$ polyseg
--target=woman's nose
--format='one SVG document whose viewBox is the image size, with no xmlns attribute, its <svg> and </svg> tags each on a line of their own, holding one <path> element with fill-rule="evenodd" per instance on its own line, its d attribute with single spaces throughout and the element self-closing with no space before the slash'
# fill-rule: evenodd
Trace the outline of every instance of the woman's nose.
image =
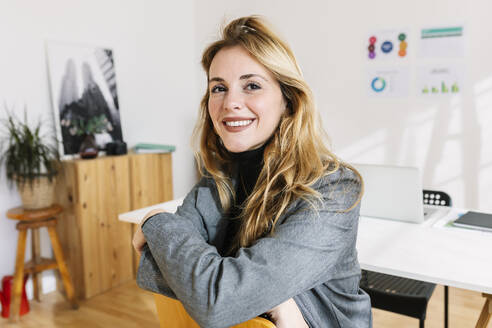
<svg viewBox="0 0 492 328">
<path fill-rule="evenodd" d="M 243 98 L 240 92 L 235 90 L 231 88 L 227 93 L 224 102 L 224 106 L 226 110 L 237 110 L 242 108 L 243 106 Z"/>
</svg>

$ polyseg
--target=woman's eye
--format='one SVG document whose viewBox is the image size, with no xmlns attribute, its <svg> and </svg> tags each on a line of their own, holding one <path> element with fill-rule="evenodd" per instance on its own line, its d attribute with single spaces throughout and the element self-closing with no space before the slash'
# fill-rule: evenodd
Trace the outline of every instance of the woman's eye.
<svg viewBox="0 0 492 328">
<path fill-rule="evenodd" d="M 222 92 L 226 90 L 225 87 L 224 87 L 221 85 L 217 85 L 213 87 L 212 86 L 211 92 L 214 93 Z"/>
<path fill-rule="evenodd" d="M 251 90 L 261 89 L 261 88 L 258 84 L 254 83 L 249 83 L 246 85 L 246 89 Z"/>
</svg>

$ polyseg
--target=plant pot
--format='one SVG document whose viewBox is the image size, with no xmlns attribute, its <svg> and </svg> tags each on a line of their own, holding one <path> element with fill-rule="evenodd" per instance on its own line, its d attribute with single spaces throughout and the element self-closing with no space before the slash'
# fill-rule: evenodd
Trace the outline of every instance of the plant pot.
<svg viewBox="0 0 492 328">
<path fill-rule="evenodd" d="M 86 135 L 86 136 L 82 142 L 80 147 L 79 150 L 79 155 L 84 159 L 88 159 L 97 157 L 98 153 L 98 148 L 94 135 Z"/>
<path fill-rule="evenodd" d="M 29 210 L 43 208 L 51 206 L 54 202 L 54 197 L 55 185 L 56 181 L 54 176 L 50 182 L 48 177 L 42 176 L 34 179 L 32 183 L 26 182 L 22 184 L 17 184 L 18 189 L 22 200 L 23 208 Z"/>
</svg>

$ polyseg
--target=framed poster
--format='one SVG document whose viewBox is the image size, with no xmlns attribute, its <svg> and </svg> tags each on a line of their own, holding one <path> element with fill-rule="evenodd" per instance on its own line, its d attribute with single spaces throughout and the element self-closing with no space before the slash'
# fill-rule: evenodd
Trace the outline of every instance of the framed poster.
<svg viewBox="0 0 492 328">
<path fill-rule="evenodd" d="M 60 142 L 60 155 L 67 155 L 77 154 L 81 144 L 86 136 L 87 126 L 95 137 L 98 148 L 103 149 L 108 142 L 123 141 L 120 118 L 113 51 L 106 48 L 66 43 L 48 42 L 47 47 L 48 69 L 50 81 L 52 104 L 58 138 Z M 97 124 L 97 129 L 93 127 Z"/>
</svg>

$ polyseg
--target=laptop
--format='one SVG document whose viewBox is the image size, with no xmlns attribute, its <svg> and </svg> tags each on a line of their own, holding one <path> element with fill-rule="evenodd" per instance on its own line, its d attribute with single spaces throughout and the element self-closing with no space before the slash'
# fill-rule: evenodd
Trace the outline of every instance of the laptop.
<svg viewBox="0 0 492 328">
<path fill-rule="evenodd" d="M 421 223 L 429 219 L 437 219 L 442 217 L 450 211 L 450 208 L 442 206 L 423 204 L 423 196 L 422 181 L 420 170 L 415 167 L 409 167 L 363 164 L 352 164 L 360 173 L 364 181 L 364 194 L 361 203 L 360 215 L 364 216 L 395 220 L 416 223 Z"/>
</svg>

